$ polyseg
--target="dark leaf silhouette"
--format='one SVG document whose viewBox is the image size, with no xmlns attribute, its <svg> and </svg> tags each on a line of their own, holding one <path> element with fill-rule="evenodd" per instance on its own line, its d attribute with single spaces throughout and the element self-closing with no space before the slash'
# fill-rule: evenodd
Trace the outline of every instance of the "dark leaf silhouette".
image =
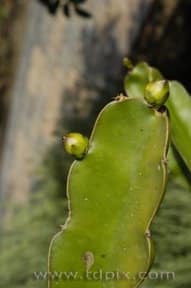
<svg viewBox="0 0 191 288">
<path fill-rule="evenodd" d="M 88 1 L 86 0 L 69 0 L 69 2 L 73 3 L 79 5 L 77 4 L 82 4 Z"/>
<path fill-rule="evenodd" d="M 81 9 L 81 4 L 83 4 L 88 1 L 86 0 L 67 0 L 63 1 L 59 0 L 38 0 L 41 4 L 45 5 L 48 10 L 50 14 L 55 15 L 58 9 L 61 8 L 63 12 L 63 13 L 66 17 L 70 17 L 71 16 L 71 12 L 70 11 L 72 7 L 76 13 L 78 15 L 85 18 L 89 18 L 91 17 L 91 13 L 82 8 Z"/>
<path fill-rule="evenodd" d="M 59 7 L 60 1 L 58 0 L 39 0 L 41 3 L 45 5 L 50 13 L 54 15 L 57 11 L 57 10 Z"/>
<path fill-rule="evenodd" d="M 78 15 L 83 17 L 86 18 L 90 18 L 91 16 L 91 14 L 85 10 L 81 8 L 77 5 L 75 5 L 75 10 Z"/>
<path fill-rule="evenodd" d="M 66 17 L 70 17 L 70 9 L 69 5 L 65 4 L 63 7 L 63 12 Z"/>
</svg>

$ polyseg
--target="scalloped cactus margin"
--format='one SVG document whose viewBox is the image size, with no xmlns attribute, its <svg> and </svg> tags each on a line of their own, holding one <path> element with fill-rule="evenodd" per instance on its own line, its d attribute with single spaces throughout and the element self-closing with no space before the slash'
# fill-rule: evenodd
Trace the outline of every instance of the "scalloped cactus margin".
<svg viewBox="0 0 191 288">
<path fill-rule="evenodd" d="M 168 117 L 166 111 L 158 111 L 145 104 L 143 100 L 119 96 L 102 110 L 97 119 L 90 138 L 88 152 L 82 160 L 74 162 L 70 170 L 67 183 L 67 191 L 69 207 L 69 216 L 61 231 L 55 235 L 51 243 L 49 253 L 49 274 L 56 272 L 61 276 L 53 279 L 49 278 L 49 288 L 103 288 L 131 288 L 138 287 L 143 280 L 140 276 L 140 272 L 148 273 L 153 259 L 153 251 L 149 227 L 163 197 L 166 183 L 166 159 L 169 130 Z"/>
</svg>

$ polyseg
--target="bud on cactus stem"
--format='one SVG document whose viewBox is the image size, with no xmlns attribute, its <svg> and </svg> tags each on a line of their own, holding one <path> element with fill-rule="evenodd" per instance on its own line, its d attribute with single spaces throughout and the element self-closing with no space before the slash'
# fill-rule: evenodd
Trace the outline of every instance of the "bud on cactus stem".
<svg viewBox="0 0 191 288">
<path fill-rule="evenodd" d="M 63 137 L 64 147 L 67 153 L 72 155 L 77 159 L 79 160 L 83 158 L 85 155 L 87 151 L 88 147 L 88 138 L 79 133 L 70 133 Z"/>
<path fill-rule="evenodd" d="M 154 107 L 159 108 L 166 102 L 169 96 L 169 84 L 167 80 L 161 80 L 159 81 L 151 82 L 146 85 L 145 89 L 145 93 L 144 97 L 147 103 Z"/>
</svg>

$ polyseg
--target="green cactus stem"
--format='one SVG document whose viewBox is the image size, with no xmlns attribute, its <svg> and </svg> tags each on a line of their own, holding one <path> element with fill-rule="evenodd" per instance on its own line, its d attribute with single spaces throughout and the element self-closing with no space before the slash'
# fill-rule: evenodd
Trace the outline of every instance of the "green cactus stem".
<svg viewBox="0 0 191 288">
<path fill-rule="evenodd" d="M 182 158 L 191 172 L 191 97 L 186 90 L 181 84 L 176 81 L 169 81 L 170 97 L 166 104 L 168 108 L 170 114 L 171 124 L 171 135 L 173 143 Z"/>
<path fill-rule="evenodd" d="M 150 82 L 154 82 L 159 80 L 163 80 L 163 77 L 159 71 L 153 67 L 149 66 L 148 64 L 144 62 L 140 62 L 128 73 L 124 80 L 124 86 L 126 94 L 130 97 L 136 97 L 141 98 L 143 97 L 145 93 L 145 89 L 146 85 Z"/>
<path fill-rule="evenodd" d="M 165 105 L 168 109 L 170 117 L 171 127 L 171 136 L 172 142 L 176 148 L 189 170 L 191 171 L 191 154 L 190 150 L 191 144 L 191 97 L 184 87 L 176 81 L 168 81 L 169 91 L 169 98 L 166 92 L 167 99 L 166 100 Z M 125 79 L 124 87 L 127 95 L 131 97 L 139 98 L 143 98 L 143 95 L 145 95 L 145 90 L 152 86 L 153 76 L 150 75 L 155 75 L 155 81 L 159 80 L 164 79 L 158 70 L 150 66 L 147 63 L 141 62 L 134 67 L 132 71 L 128 73 Z M 168 90 L 168 87 L 165 88 Z"/>
<path fill-rule="evenodd" d="M 138 287 L 149 270 L 153 258 L 150 228 L 151 222 L 163 197 L 166 183 L 166 157 L 168 142 L 168 118 L 165 111 L 161 112 L 147 106 L 143 100 L 122 97 L 110 103 L 102 110 L 97 119 L 90 138 L 87 154 L 81 161 L 75 161 L 70 170 L 67 183 L 67 191 L 69 207 L 69 216 L 62 230 L 52 240 L 49 253 L 49 288 L 133 288 Z M 58 277 L 50 278 L 56 272 Z"/>
</svg>

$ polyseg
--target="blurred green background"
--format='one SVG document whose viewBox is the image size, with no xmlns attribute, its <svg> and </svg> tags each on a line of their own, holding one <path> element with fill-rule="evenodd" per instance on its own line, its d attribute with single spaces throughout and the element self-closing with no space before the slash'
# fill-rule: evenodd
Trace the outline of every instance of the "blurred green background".
<svg viewBox="0 0 191 288">
<path fill-rule="evenodd" d="M 48 1 L 3 0 L 0 4 L 0 196 L 0 208 L 1 221 L 0 228 L 0 286 L 10 288 L 31 287 L 47 287 L 46 280 L 37 281 L 34 277 L 34 271 L 47 271 L 47 262 L 48 248 L 52 237 L 59 229 L 59 225 L 63 224 L 67 215 L 67 205 L 65 191 L 67 173 L 72 160 L 63 150 L 61 136 L 69 131 L 79 131 L 89 136 L 96 116 L 102 107 L 118 93 L 123 91 L 123 79 L 126 71 L 122 66 L 122 58 L 127 55 L 135 61 L 144 60 L 159 68 L 168 79 L 175 79 L 183 83 L 187 89 L 191 92 L 191 76 L 190 72 L 191 58 L 191 1 L 130 0 L 80 1 L 78 9 L 73 6 L 74 1 L 63 11 L 57 2 L 53 8 Z M 158 279 L 146 281 L 142 287 L 179 288 L 191 288 L 191 176 L 174 150 L 170 152 L 169 179 L 166 195 L 159 212 L 152 225 L 152 231 L 156 255 L 152 271 L 167 271 L 175 273 L 175 280 Z"/>
</svg>

